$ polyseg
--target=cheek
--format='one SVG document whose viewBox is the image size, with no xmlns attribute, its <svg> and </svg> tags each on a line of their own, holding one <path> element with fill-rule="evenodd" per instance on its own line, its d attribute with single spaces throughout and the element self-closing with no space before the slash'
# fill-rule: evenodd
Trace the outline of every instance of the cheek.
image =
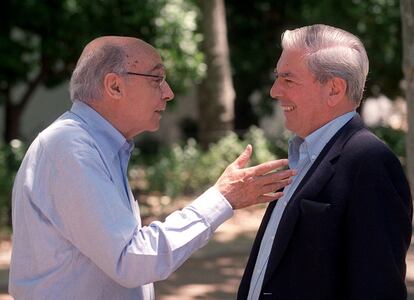
<svg viewBox="0 0 414 300">
<path fill-rule="evenodd" d="M 293 115 L 291 116 L 295 116 L 296 122 L 299 123 L 303 123 L 304 125 L 312 122 L 315 117 L 316 119 L 319 112 L 319 107 L 313 98 L 308 95 L 304 94 L 299 94 L 301 95 L 296 95 L 296 97 L 291 101 L 295 104 L 296 108 Z"/>
</svg>

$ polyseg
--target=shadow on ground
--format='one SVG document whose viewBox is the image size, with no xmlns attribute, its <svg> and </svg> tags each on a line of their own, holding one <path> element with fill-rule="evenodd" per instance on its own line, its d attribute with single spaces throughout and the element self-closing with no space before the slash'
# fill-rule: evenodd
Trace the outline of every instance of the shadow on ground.
<svg viewBox="0 0 414 300">
<path fill-rule="evenodd" d="M 245 267 L 252 243 L 264 211 L 263 207 L 261 209 L 237 211 L 234 217 L 221 226 L 214 235 L 213 239 L 203 248 L 199 250 L 175 272 L 167 280 L 155 283 L 156 296 L 156 300 L 228 300 L 235 299 L 239 283 Z M 413 237 L 407 257 L 407 278 L 408 300 L 414 300 L 414 239 Z M 0 265 L 0 300 L 10 300 L 11 298 L 6 295 L 7 291 L 8 271 L 7 267 Z"/>
<path fill-rule="evenodd" d="M 165 300 L 197 300 L 201 299 L 206 300 L 226 300 L 235 299 L 239 283 L 241 279 L 255 234 L 255 231 L 239 232 L 239 234 L 231 240 L 223 242 L 215 240 L 211 241 L 206 247 L 200 250 L 172 275 L 168 280 L 161 282 L 155 284 L 156 290 L 156 299 Z M 407 284 L 408 296 L 407 300 L 414 300 L 414 235 L 407 256 Z"/>
<path fill-rule="evenodd" d="M 182 300 L 199 299 L 235 299 L 239 283 L 248 257 L 247 255 L 252 243 L 252 234 L 240 234 L 231 241 L 225 242 L 212 241 L 204 248 L 200 250 L 191 258 L 180 267 L 168 280 L 161 282 L 155 284 L 156 292 L 156 298 L 162 300 L 169 300 L 178 299 Z"/>
</svg>

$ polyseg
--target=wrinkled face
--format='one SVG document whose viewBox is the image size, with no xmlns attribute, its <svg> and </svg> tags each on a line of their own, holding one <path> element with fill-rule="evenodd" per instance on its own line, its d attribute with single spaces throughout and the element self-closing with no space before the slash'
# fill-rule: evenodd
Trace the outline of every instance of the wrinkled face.
<svg viewBox="0 0 414 300">
<path fill-rule="evenodd" d="M 327 86 L 318 82 L 308 68 L 305 62 L 301 51 L 284 50 L 277 64 L 276 72 L 276 79 L 271 89 L 270 94 L 272 98 L 279 100 L 282 109 L 285 117 L 285 127 L 299 136 L 304 138 L 314 131 L 325 124 L 329 117 L 329 108 L 326 101 L 329 93 Z"/>
<path fill-rule="evenodd" d="M 125 86 L 123 97 L 123 103 L 122 107 L 125 120 L 128 124 L 124 127 L 129 129 L 125 136 L 129 139 L 144 131 L 154 131 L 158 130 L 161 116 L 166 108 L 166 102 L 173 99 L 174 95 L 169 85 L 165 80 L 165 69 L 160 56 L 152 47 L 147 46 L 137 51 L 128 51 L 126 60 L 127 72 L 134 73 L 139 73 L 142 75 L 132 74 L 122 74 Z"/>
</svg>

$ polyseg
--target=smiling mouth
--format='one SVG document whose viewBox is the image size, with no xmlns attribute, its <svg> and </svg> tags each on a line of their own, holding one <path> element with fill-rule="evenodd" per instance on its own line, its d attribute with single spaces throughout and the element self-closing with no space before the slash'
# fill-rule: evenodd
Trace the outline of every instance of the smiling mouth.
<svg viewBox="0 0 414 300">
<path fill-rule="evenodd" d="M 296 106 L 292 105 L 281 105 L 282 110 L 285 112 L 290 112 L 296 109 Z"/>
</svg>

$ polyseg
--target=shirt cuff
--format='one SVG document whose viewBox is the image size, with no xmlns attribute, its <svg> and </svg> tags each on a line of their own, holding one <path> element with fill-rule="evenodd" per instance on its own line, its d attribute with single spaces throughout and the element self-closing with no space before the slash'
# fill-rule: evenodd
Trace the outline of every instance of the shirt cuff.
<svg viewBox="0 0 414 300">
<path fill-rule="evenodd" d="M 225 197 L 219 192 L 215 186 L 211 187 L 189 205 L 193 209 L 203 216 L 208 223 L 214 231 L 224 222 L 232 217 L 234 213 L 232 207 Z"/>
</svg>

